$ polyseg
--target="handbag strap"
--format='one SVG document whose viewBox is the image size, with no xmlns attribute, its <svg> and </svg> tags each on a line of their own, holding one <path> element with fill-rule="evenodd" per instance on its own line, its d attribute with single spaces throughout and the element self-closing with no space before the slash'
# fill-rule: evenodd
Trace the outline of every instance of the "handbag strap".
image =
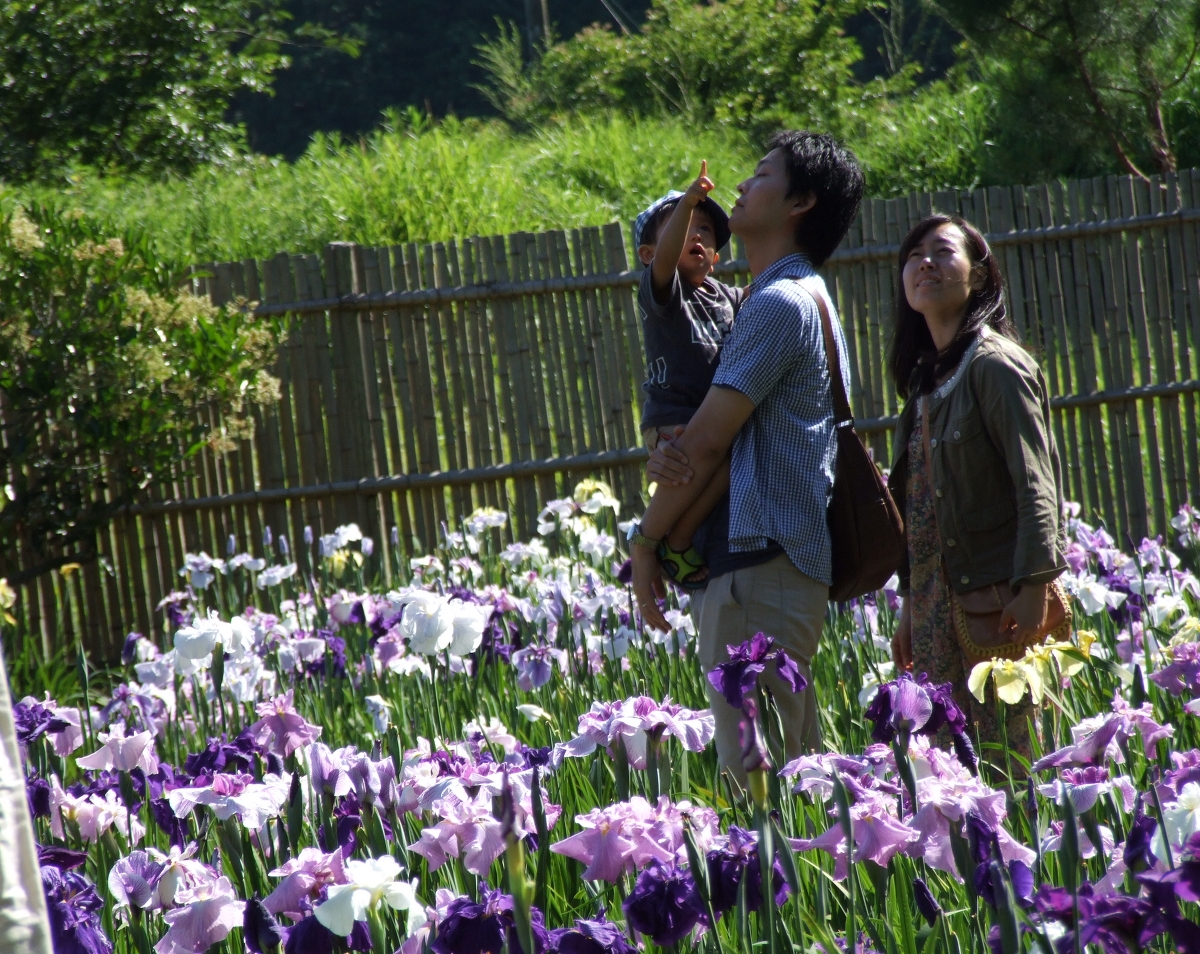
<svg viewBox="0 0 1200 954">
<path fill-rule="evenodd" d="M 816 290 L 810 288 L 799 279 L 795 279 L 796 283 L 811 295 L 817 306 L 821 320 L 835 419 L 835 428 L 839 428 L 847 424 L 853 425 L 853 416 L 846 392 L 841 370 L 840 356 L 833 329 L 831 316 L 823 294 Z"/>
<path fill-rule="evenodd" d="M 920 405 L 922 440 L 924 455 L 924 467 L 931 497 L 935 496 L 936 492 L 932 464 L 931 444 L 929 417 L 929 395 L 916 397 Z M 949 573 L 944 554 L 940 552 L 940 566 L 944 584 L 952 599 L 954 591 L 951 585 Z M 938 535 L 939 551 L 943 551 L 940 529 L 936 514 L 936 505 L 931 498 L 930 511 L 934 527 Z"/>
</svg>

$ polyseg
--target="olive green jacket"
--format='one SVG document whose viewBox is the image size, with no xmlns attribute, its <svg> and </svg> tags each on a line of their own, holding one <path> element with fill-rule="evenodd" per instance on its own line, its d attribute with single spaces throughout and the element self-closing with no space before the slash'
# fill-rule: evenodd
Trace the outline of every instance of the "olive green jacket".
<svg viewBox="0 0 1200 954">
<path fill-rule="evenodd" d="M 1016 342 L 987 331 L 951 379 L 928 398 L 935 512 L 950 581 L 958 593 L 1006 580 L 1013 586 L 1050 582 L 1066 569 L 1060 465 L 1050 420 L 1050 407 L 1044 379 L 1036 361 Z M 907 401 L 896 429 L 894 449 L 896 456 L 888 486 L 902 514 L 906 511 L 909 467 L 908 444 L 919 413 L 919 400 Z M 900 572 L 901 590 L 909 590 L 908 555 Z"/>
</svg>

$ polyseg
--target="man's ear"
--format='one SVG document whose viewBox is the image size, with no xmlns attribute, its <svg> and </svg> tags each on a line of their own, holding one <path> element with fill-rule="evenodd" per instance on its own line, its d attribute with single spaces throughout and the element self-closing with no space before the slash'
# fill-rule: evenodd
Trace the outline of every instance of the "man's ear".
<svg viewBox="0 0 1200 954">
<path fill-rule="evenodd" d="M 654 260 L 655 247 L 647 244 L 639 245 L 637 252 L 639 259 L 644 266 L 650 266 Z"/>
<path fill-rule="evenodd" d="M 817 199 L 814 192 L 805 192 L 789 199 L 791 206 L 788 211 L 788 216 L 792 220 L 793 224 L 797 224 L 802 216 L 806 214 L 816 205 Z"/>
</svg>

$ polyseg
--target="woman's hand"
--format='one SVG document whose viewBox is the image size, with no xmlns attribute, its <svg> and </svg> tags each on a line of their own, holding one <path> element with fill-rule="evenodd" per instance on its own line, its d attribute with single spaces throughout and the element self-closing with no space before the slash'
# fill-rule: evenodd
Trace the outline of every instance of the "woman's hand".
<svg viewBox="0 0 1200 954">
<path fill-rule="evenodd" d="M 912 671 L 912 647 L 911 612 L 908 598 L 903 598 L 900 613 L 891 644 L 893 662 L 896 668 L 897 674 L 904 671 Z"/>
<path fill-rule="evenodd" d="M 689 483 L 694 473 L 688 465 L 688 457 L 675 447 L 673 441 L 683 434 L 684 430 L 683 426 L 678 426 L 670 439 L 662 438 L 655 449 L 651 452 L 647 468 L 648 482 L 661 483 L 672 486 Z"/>
<path fill-rule="evenodd" d="M 1001 618 L 999 631 L 1003 634 L 1007 632 L 1012 640 L 1020 644 L 1030 641 L 1042 628 L 1046 619 L 1047 596 L 1047 586 L 1043 584 L 1036 585 L 1028 584 L 1023 587 L 1004 609 Z"/>
</svg>

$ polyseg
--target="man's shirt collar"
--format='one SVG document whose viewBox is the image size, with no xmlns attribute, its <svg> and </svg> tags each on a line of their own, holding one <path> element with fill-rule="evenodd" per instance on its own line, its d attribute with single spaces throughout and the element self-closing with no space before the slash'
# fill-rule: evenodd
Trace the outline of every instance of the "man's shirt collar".
<svg viewBox="0 0 1200 954">
<path fill-rule="evenodd" d="M 750 291 L 752 292 L 768 285 L 779 278 L 806 278 L 815 272 L 810 260 L 806 254 L 801 252 L 797 252 L 782 257 L 770 265 L 751 282 Z"/>
</svg>

